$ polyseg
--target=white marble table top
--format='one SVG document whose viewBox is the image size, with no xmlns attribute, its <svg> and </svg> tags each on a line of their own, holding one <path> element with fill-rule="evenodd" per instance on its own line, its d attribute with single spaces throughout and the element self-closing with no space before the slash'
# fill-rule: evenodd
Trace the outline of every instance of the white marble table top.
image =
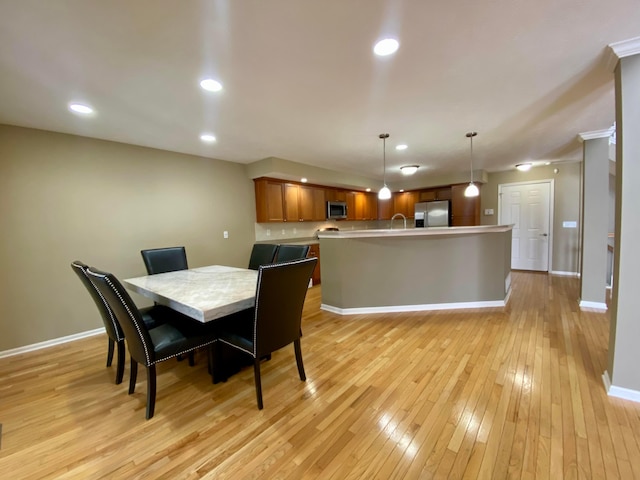
<svg viewBox="0 0 640 480">
<path fill-rule="evenodd" d="M 170 307 L 201 322 L 207 322 L 254 306 L 258 271 L 218 265 L 210 266 L 127 279 L 122 282 L 128 288 L 163 305 Z"/>
</svg>

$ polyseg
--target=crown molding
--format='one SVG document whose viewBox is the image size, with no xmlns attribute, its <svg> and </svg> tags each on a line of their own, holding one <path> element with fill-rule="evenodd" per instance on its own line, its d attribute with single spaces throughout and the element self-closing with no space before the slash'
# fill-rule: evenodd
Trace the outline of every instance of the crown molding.
<svg viewBox="0 0 640 480">
<path fill-rule="evenodd" d="M 619 59 L 640 53 L 640 37 L 634 37 L 626 40 L 609 44 L 607 52 L 607 69 L 610 71 L 614 71 L 618 63 Z"/>
<path fill-rule="evenodd" d="M 614 127 L 609 127 L 611 128 L 606 129 L 587 132 L 579 133 L 578 135 L 578 139 L 581 143 L 587 140 L 610 137 L 614 131 Z"/>
</svg>

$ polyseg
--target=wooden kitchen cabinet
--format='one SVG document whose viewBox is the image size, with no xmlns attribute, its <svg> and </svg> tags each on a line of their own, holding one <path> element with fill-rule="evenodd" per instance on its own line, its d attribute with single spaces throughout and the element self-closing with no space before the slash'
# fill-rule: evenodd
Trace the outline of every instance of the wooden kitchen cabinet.
<svg viewBox="0 0 640 480">
<path fill-rule="evenodd" d="M 346 202 L 346 191 L 335 188 L 325 188 L 325 201 L 339 201 Z"/>
<path fill-rule="evenodd" d="M 255 180 L 256 220 L 258 223 L 267 222 L 281 222 L 285 221 L 284 212 L 284 186 L 282 182 L 274 181 L 270 179 L 261 178 Z"/>
<path fill-rule="evenodd" d="M 427 201 L 446 200 L 451 200 L 451 186 L 445 187 L 431 188 L 426 190 L 422 190 L 418 192 L 418 201 L 423 202 Z"/>
<path fill-rule="evenodd" d="M 320 257 L 320 251 L 319 244 L 311 244 L 309 250 L 308 257 L 316 257 L 318 260 L 316 265 L 312 274 L 312 283 L 314 286 L 321 283 Z"/>
<path fill-rule="evenodd" d="M 452 214 L 451 216 L 452 226 L 474 226 L 480 224 L 480 196 L 474 197 L 465 197 L 464 192 L 468 184 L 451 185 L 451 208 Z M 481 184 L 475 184 L 480 188 Z"/>
<path fill-rule="evenodd" d="M 385 200 L 379 200 L 379 198 L 377 202 L 378 218 L 380 220 L 390 220 L 394 212 L 393 210 L 394 206 L 393 193 L 392 198 Z"/>
<path fill-rule="evenodd" d="M 324 189 L 317 187 L 285 183 L 284 186 L 284 221 L 321 221 L 326 219 L 325 204 L 325 196 Z"/>
<path fill-rule="evenodd" d="M 347 214 L 347 220 L 359 221 L 364 220 L 376 220 L 378 217 L 378 211 L 377 194 L 361 192 L 346 192 Z"/>
<path fill-rule="evenodd" d="M 407 218 L 413 218 L 415 215 L 415 205 L 419 200 L 418 192 L 413 191 L 409 192 L 402 192 L 398 193 L 393 196 L 394 211 L 393 214 L 397 213 L 401 213 Z"/>
<path fill-rule="evenodd" d="M 364 213 L 364 220 L 376 220 L 378 217 L 378 201 L 376 193 L 367 192 L 363 194 L 365 198 Z"/>
</svg>

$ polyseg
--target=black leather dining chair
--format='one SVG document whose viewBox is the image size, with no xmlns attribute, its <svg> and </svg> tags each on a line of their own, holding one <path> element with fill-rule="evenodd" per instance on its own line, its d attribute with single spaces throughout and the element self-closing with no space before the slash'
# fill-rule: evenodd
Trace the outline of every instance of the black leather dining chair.
<svg viewBox="0 0 640 480">
<path fill-rule="evenodd" d="M 233 322 L 227 321 L 221 326 L 218 341 L 214 346 L 214 361 L 219 363 L 222 344 L 232 347 L 252 357 L 254 365 L 254 377 L 258 408 L 263 409 L 260 367 L 260 360 L 278 349 L 293 343 L 299 375 L 302 381 L 306 380 L 300 344 L 302 311 L 310 278 L 317 262 L 317 258 L 309 258 L 292 261 L 259 266 L 255 307 L 236 314 Z"/>
<path fill-rule="evenodd" d="M 253 245 L 248 268 L 254 270 L 258 270 L 259 266 L 262 265 L 273 263 L 277 253 L 279 246 L 276 244 L 261 244 L 257 243 Z"/>
<path fill-rule="evenodd" d="M 80 261 L 73 261 L 71 264 L 72 269 L 77 275 L 93 300 L 102 318 L 108 340 L 107 367 L 111 367 L 114 353 L 114 346 L 117 346 L 117 362 L 115 384 L 121 384 L 123 377 L 125 356 L 124 333 L 117 320 L 106 301 L 90 280 L 86 272 L 89 266 Z M 149 307 L 139 310 L 139 311 L 147 328 L 153 328 L 164 322 L 163 317 L 167 307 Z"/>
<path fill-rule="evenodd" d="M 210 346 L 216 342 L 216 332 L 207 325 L 201 324 L 171 309 L 172 315 L 167 317 L 167 322 L 154 328 L 148 329 L 133 301 L 118 279 L 112 274 L 90 267 L 86 270 L 88 276 L 109 306 L 125 334 L 130 355 L 130 373 L 129 394 L 134 393 L 136 384 L 138 363 L 144 365 L 147 371 L 147 395 L 146 418 L 150 419 L 154 414 L 156 394 L 156 364 L 174 357 L 192 352 L 199 348 Z M 212 353 L 209 347 L 209 370 L 212 371 Z"/>
<path fill-rule="evenodd" d="M 188 269 L 186 251 L 184 246 L 170 247 L 150 249 L 141 250 L 141 254 L 147 271 L 149 275 Z"/>
<path fill-rule="evenodd" d="M 280 245 L 278 249 L 276 257 L 274 262 L 282 262 L 306 258 L 310 249 L 309 245 Z"/>
</svg>

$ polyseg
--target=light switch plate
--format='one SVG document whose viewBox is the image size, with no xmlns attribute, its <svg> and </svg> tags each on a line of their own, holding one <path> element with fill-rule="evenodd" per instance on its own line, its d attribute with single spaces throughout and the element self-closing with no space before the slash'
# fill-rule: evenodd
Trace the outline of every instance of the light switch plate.
<svg viewBox="0 0 640 480">
<path fill-rule="evenodd" d="M 485 208 L 484 213 L 485 216 L 489 216 L 494 215 L 494 209 L 486 209 Z"/>
<path fill-rule="evenodd" d="M 577 228 L 577 222 L 575 221 L 563 221 L 563 228 Z"/>
</svg>

